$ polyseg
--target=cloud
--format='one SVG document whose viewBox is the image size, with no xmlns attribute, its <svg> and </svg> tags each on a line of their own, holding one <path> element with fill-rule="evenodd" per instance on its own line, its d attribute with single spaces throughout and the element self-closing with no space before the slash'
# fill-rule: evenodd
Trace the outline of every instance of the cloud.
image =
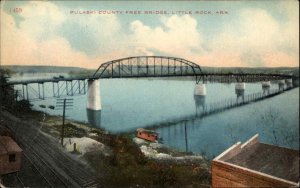
<svg viewBox="0 0 300 188">
<path fill-rule="evenodd" d="M 282 25 L 282 30 L 280 39 L 280 43 L 283 50 L 294 53 L 299 54 L 299 2 L 297 1 L 283 1 L 278 4 L 279 13 L 280 12 L 286 16 L 286 20 Z"/>
<path fill-rule="evenodd" d="M 42 65 L 65 66 L 73 66 L 92 67 L 95 60 L 89 58 L 85 53 L 72 49 L 68 41 L 64 38 L 54 35 L 54 31 L 58 25 L 63 23 L 64 19 L 63 16 L 56 6 L 47 2 L 40 2 L 34 1 L 24 6 L 22 14 L 24 21 L 23 20 L 18 28 L 12 16 L 1 9 L 1 62 L 4 64 L 13 65 L 17 64 L 22 65 Z"/>
<path fill-rule="evenodd" d="M 218 36 L 212 41 L 212 45 L 210 47 L 213 51 L 210 53 L 216 54 L 216 61 L 219 66 L 224 65 L 228 66 L 233 64 L 243 66 L 298 66 L 298 62 L 299 58 L 298 55 L 299 47 L 298 49 L 299 42 L 295 39 L 299 38 L 298 29 L 295 27 L 299 21 L 293 17 L 289 17 L 287 22 L 283 23 L 283 24 L 273 18 L 266 10 L 254 8 L 242 9 L 239 14 L 239 18 L 234 21 L 231 25 L 225 25 Z M 224 53 L 233 53 L 234 51 L 232 63 L 224 62 L 222 58 L 218 62 L 218 58 L 223 56 L 217 56 Z M 235 57 L 239 55 L 239 60 Z"/>
<path fill-rule="evenodd" d="M 295 16 L 300 13 L 294 7 L 290 5 L 282 7 L 282 12 L 287 15 L 286 23 L 274 18 L 270 13 L 263 9 L 257 8 L 244 8 L 238 11 L 238 17 L 230 22 L 224 22 L 221 30 L 217 33 L 213 39 L 205 44 L 205 36 L 197 30 L 205 25 L 199 25 L 196 19 L 188 15 L 182 16 L 161 17 L 161 26 L 154 27 L 144 24 L 141 20 L 136 20 L 131 23 L 131 27 L 132 34 L 130 38 L 148 51 L 153 52 L 159 52 L 173 56 L 179 56 L 191 60 L 204 66 L 238 66 L 242 67 L 279 66 L 298 66 L 299 56 L 298 57 L 299 48 L 299 44 L 298 40 L 299 36 L 297 27 L 299 18 Z M 201 46 L 209 46 L 207 51 Z"/>
<path fill-rule="evenodd" d="M 266 54 L 263 57 L 262 55 L 263 61 L 268 63 L 267 66 L 272 67 L 295 67 L 299 66 L 299 56 L 295 55 L 290 55 L 286 53 L 282 52 L 274 52 Z"/>
<path fill-rule="evenodd" d="M 165 55 L 184 58 L 205 66 L 298 66 L 299 56 L 299 10 L 294 2 L 279 3 L 276 11 L 284 17 L 276 20 L 266 9 L 256 8 L 247 8 L 237 9 L 237 18 L 218 23 L 222 25 L 218 32 L 206 37 L 201 29 L 205 27 L 213 27 L 213 23 L 201 23 L 194 17 L 187 15 L 157 16 L 158 22 L 155 26 L 138 17 L 138 19 L 122 23 L 117 15 L 80 15 L 70 14 L 70 10 L 63 6 L 59 7 L 52 2 L 34 1 L 24 5 L 20 24 L 16 25 L 15 20 L 12 16 L 1 9 L 1 63 L 8 64 L 47 65 L 70 66 L 77 66 L 89 68 L 97 68 L 101 63 L 112 60 L 129 56 L 146 55 Z"/>
<path fill-rule="evenodd" d="M 55 29 L 65 21 L 65 17 L 64 15 L 58 7 L 53 4 L 49 2 L 35 1 L 30 1 L 22 7 L 22 11 L 21 15 L 23 19 L 24 20 L 20 22 L 19 30 L 21 30 L 27 34 L 32 38 L 40 41 L 45 40 L 46 40 L 51 37 L 52 37 L 55 32 Z"/>
<path fill-rule="evenodd" d="M 142 21 L 138 20 L 133 21 L 130 26 L 132 33 L 130 36 L 130 41 L 135 41 L 135 45 L 142 46 L 151 51 L 158 51 L 162 53 L 167 54 L 178 56 L 187 56 L 191 53 L 193 49 L 200 49 L 201 40 L 201 36 L 197 29 L 197 21 L 189 15 L 180 16 L 174 15 L 170 17 L 161 17 L 161 26 L 156 27 L 152 27 L 145 25 Z"/>
<path fill-rule="evenodd" d="M 131 48 L 127 48 L 120 44 L 121 39 L 127 39 L 120 32 L 121 28 L 120 24 L 115 15 L 77 15 L 79 16 L 69 15 L 69 10 L 57 6 L 50 2 L 33 1 L 28 3 L 22 7 L 22 20 L 18 27 L 12 15 L 1 9 L 1 63 L 8 65 L 42 65 L 65 66 L 75 66 L 89 68 L 97 68 L 100 64 L 110 60 L 130 55 Z M 144 48 L 141 52 L 147 52 Z"/>
<path fill-rule="evenodd" d="M 85 15 L 77 14 L 79 15 L 70 14 L 67 18 L 64 24 L 58 28 L 57 35 L 61 35 L 67 39 L 75 49 L 82 51 L 91 56 L 95 57 L 99 55 L 103 55 L 112 51 L 119 49 L 119 44 L 123 37 L 121 30 L 121 25 L 116 15 L 89 15 Z"/>
</svg>

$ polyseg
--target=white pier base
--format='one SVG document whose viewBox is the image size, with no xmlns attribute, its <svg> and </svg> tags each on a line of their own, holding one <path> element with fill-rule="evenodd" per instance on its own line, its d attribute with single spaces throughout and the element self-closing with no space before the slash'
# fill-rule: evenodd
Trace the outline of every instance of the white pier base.
<svg viewBox="0 0 300 188">
<path fill-rule="evenodd" d="M 263 81 L 262 83 L 262 87 L 265 88 L 270 87 L 271 86 L 271 82 L 269 81 Z"/>
<path fill-rule="evenodd" d="M 87 101 L 87 109 L 94 110 L 101 110 L 101 104 L 100 87 L 100 80 L 88 80 L 88 84 Z"/>
<path fill-rule="evenodd" d="M 283 91 L 285 87 L 285 80 L 279 80 L 278 82 L 279 90 L 282 90 Z"/>
<path fill-rule="evenodd" d="M 280 80 L 277 82 L 281 85 L 284 85 L 285 84 L 285 80 Z"/>
<path fill-rule="evenodd" d="M 293 84 L 292 79 L 287 79 L 285 80 L 288 88 L 294 87 L 293 86 Z"/>
<path fill-rule="evenodd" d="M 245 90 L 246 85 L 245 82 L 238 82 L 237 84 L 236 82 L 235 89 L 238 90 Z"/>
<path fill-rule="evenodd" d="M 206 96 L 206 85 L 205 84 L 199 83 L 200 84 L 196 84 L 195 87 L 194 91 L 194 95 L 202 96 Z"/>
</svg>

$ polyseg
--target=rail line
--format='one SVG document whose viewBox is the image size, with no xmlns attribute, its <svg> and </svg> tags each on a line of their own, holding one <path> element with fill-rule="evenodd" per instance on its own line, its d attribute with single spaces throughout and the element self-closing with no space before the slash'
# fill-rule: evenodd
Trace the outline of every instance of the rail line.
<svg viewBox="0 0 300 188">
<path fill-rule="evenodd" d="M 27 187 L 31 186 L 33 187 L 37 186 L 46 187 L 49 185 L 47 181 L 44 176 L 42 176 L 41 172 L 35 167 L 33 162 L 30 160 L 26 154 L 24 154 L 22 160 L 23 161 L 22 164 L 21 171 L 17 172 L 17 178 L 20 183 L 21 183 L 22 187 Z M 33 175 L 35 179 L 40 179 L 38 180 L 39 184 L 37 185 L 32 185 L 31 179 Z M 24 170 L 26 169 L 27 170 L 26 173 Z M 37 172 L 39 176 L 36 175 Z M 31 171 L 28 172 L 28 170 L 29 170 Z"/>
<path fill-rule="evenodd" d="M 31 163 L 32 165 L 43 179 L 44 182 L 49 186 L 46 187 L 67 187 L 100 186 L 100 182 L 98 182 L 92 171 L 87 169 L 87 167 L 77 161 L 75 166 L 74 163 L 74 159 L 72 159 L 63 152 L 55 143 L 45 136 L 41 134 L 39 130 L 32 125 L 27 123 L 26 125 L 17 123 L 16 124 L 12 123 L 8 128 L 15 133 L 24 150 L 25 161 Z M 19 178 L 20 183 L 26 185 L 22 180 L 21 173 Z"/>
<path fill-rule="evenodd" d="M 30 146 L 30 144 L 28 144 L 28 140 L 25 140 L 21 135 L 17 135 L 19 140 L 20 141 L 24 151 L 23 154 L 25 157 L 36 170 L 44 180 L 50 187 L 67 187 L 70 185 L 66 181 L 62 179 L 58 173 L 41 157 L 36 152 L 33 146 Z"/>
<path fill-rule="evenodd" d="M 37 137 L 39 142 L 35 142 L 36 146 L 39 145 L 41 149 L 42 149 L 52 158 L 56 161 L 56 165 L 60 167 L 72 177 L 73 177 L 75 181 L 79 183 L 81 186 L 87 183 L 87 182 L 91 182 L 93 179 L 94 183 L 96 183 L 96 179 L 88 170 L 84 170 L 87 168 L 85 166 L 78 164 L 78 165 L 75 169 L 74 167 L 74 163 L 71 158 L 66 156 L 61 153 L 56 151 L 57 150 L 53 148 L 58 146 L 53 145 L 55 144 L 51 142 L 47 142 L 42 138 Z M 49 147 L 44 147 L 46 145 Z M 81 166 L 80 167 L 80 168 L 77 167 Z"/>
</svg>

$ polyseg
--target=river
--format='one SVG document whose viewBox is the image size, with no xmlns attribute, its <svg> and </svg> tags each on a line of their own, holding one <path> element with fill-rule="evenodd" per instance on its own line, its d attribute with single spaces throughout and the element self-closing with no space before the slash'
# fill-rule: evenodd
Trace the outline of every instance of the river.
<svg viewBox="0 0 300 188">
<path fill-rule="evenodd" d="M 103 128 L 113 133 L 120 133 L 129 131 L 138 128 L 170 122 L 169 126 L 156 129 L 165 144 L 170 147 L 184 151 L 186 150 L 184 124 L 186 124 L 188 147 L 188 151 L 205 155 L 209 158 L 214 157 L 238 141 L 245 141 L 257 133 L 261 134 L 259 139 L 263 142 L 290 148 L 299 149 L 299 143 L 298 139 L 299 131 L 299 89 L 294 89 L 286 92 L 280 95 L 258 102 L 236 108 L 227 111 L 191 121 L 186 118 L 186 122 L 174 123 L 174 120 L 193 115 L 202 108 L 203 105 L 208 105 L 212 103 L 229 99 L 236 99 L 235 84 L 211 83 L 206 83 L 207 91 L 207 96 L 199 101 L 195 99 L 193 94 L 195 85 L 195 81 L 188 79 L 103 79 L 101 82 L 101 94 L 102 108 L 101 112 L 95 113 L 86 110 L 86 95 L 74 96 L 74 103 L 72 109 L 67 111 L 67 118 L 79 121 L 86 122 L 90 121 L 96 126 Z M 40 108 L 41 104 L 48 106 L 55 105 L 56 99 L 49 99 L 42 101 L 33 101 L 33 108 L 42 111 L 55 115 L 61 115 L 63 110 L 53 110 L 49 108 Z M 246 83 L 245 95 L 262 91 L 261 83 Z M 45 91 L 49 96 L 52 92 L 52 84 L 46 82 L 45 87 Z M 270 89 L 278 89 L 278 84 L 272 84 Z"/>
</svg>

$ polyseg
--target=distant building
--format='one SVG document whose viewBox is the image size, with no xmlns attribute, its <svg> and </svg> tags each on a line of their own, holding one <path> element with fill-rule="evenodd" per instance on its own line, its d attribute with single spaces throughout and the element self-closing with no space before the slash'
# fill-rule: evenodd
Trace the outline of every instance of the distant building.
<svg viewBox="0 0 300 188">
<path fill-rule="evenodd" d="M 299 151 L 261 143 L 258 140 L 258 134 L 243 144 L 239 142 L 231 147 L 215 158 L 212 162 L 212 187 L 299 187 Z"/>
<path fill-rule="evenodd" d="M 6 174 L 19 171 L 21 166 L 21 164 L 22 150 L 12 138 L 7 136 L 0 136 L 0 175 Z"/>
</svg>

